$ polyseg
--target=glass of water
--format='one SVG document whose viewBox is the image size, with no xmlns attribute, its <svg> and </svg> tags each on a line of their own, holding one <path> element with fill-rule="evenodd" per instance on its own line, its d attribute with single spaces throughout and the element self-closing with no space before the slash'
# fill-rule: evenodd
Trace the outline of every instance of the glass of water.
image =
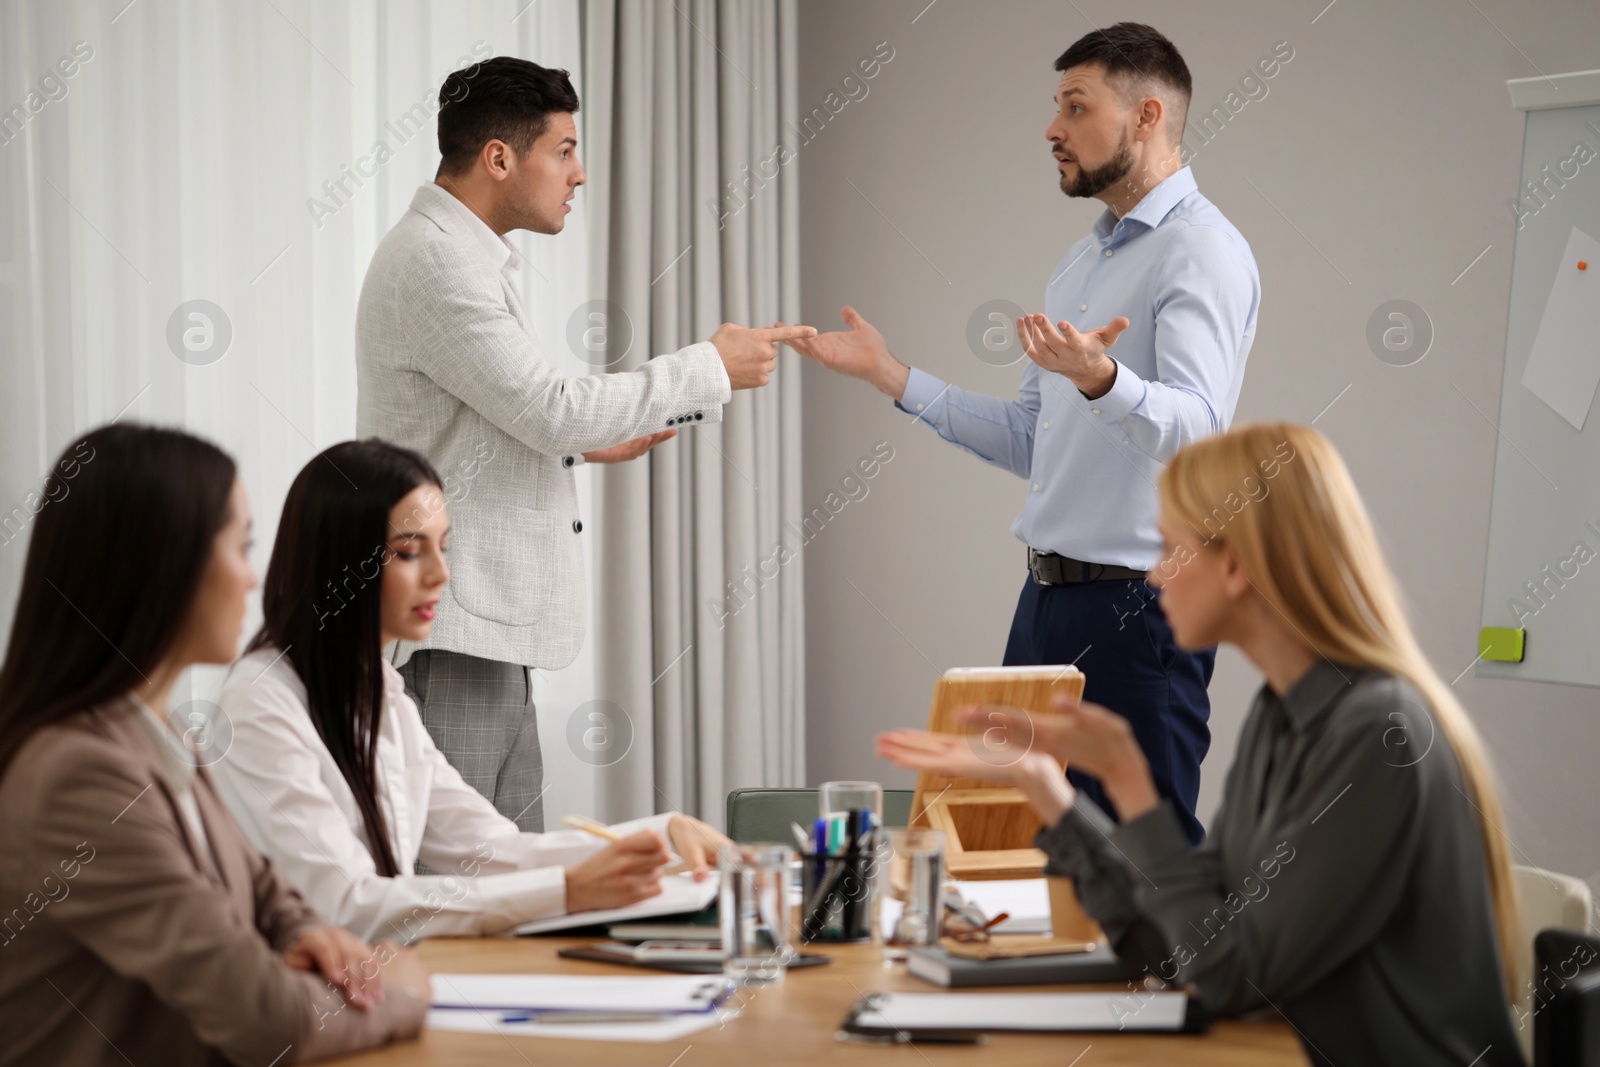
<svg viewBox="0 0 1600 1067">
<path fill-rule="evenodd" d="M 888 830 L 879 894 L 882 908 L 880 926 L 886 964 L 905 961 L 910 947 L 938 945 L 943 919 L 943 889 L 945 878 L 945 836 L 942 831 L 923 828 Z"/>
<path fill-rule="evenodd" d="M 780 985 L 794 951 L 791 944 L 792 906 L 788 889 L 795 850 L 782 844 L 734 844 L 724 846 L 719 853 L 720 887 L 719 912 L 725 977 L 745 986 Z"/>
</svg>

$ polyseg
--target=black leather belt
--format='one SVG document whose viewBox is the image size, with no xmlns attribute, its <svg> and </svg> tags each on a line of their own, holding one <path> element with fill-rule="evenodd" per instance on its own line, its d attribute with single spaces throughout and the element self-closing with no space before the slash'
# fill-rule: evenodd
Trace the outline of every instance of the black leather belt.
<svg viewBox="0 0 1600 1067">
<path fill-rule="evenodd" d="M 1115 565 L 1089 563 L 1051 552 L 1045 552 L 1034 549 L 1030 546 L 1028 550 L 1029 568 L 1035 582 L 1042 585 L 1057 585 L 1109 580 L 1144 579 L 1147 571 Z"/>
</svg>

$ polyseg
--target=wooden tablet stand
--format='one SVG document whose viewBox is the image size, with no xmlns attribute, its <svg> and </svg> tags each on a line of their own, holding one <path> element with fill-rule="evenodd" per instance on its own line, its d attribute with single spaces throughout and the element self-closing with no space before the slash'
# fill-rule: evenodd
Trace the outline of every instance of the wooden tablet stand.
<svg viewBox="0 0 1600 1067">
<path fill-rule="evenodd" d="M 940 829 L 946 834 L 946 866 L 950 877 L 958 879 L 995 879 L 1040 876 L 1046 863 L 1044 853 L 1031 844 L 1041 824 L 1019 790 L 974 778 L 952 778 L 924 771 L 918 777 L 913 800 L 911 825 Z M 1086 677 L 1074 666 L 1052 665 L 1021 667 L 961 668 L 947 670 L 936 683 L 927 728 L 934 733 L 976 735 L 972 744 L 981 747 L 986 724 L 967 726 L 958 721 L 959 710 L 970 705 L 990 705 L 1025 710 L 1036 716 L 1053 715 L 1053 698 L 1057 693 L 1081 698 Z"/>
</svg>

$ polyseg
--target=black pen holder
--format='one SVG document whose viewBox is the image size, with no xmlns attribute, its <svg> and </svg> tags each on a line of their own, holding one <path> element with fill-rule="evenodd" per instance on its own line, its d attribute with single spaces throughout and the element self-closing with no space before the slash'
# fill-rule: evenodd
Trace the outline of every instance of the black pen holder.
<svg viewBox="0 0 1600 1067">
<path fill-rule="evenodd" d="M 870 845 L 835 855 L 799 852 L 802 891 L 799 918 L 799 936 L 802 941 L 842 943 L 872 941 L 877 914 L 877 884 L 882 862 L 875 849 Z"/>
</svg>

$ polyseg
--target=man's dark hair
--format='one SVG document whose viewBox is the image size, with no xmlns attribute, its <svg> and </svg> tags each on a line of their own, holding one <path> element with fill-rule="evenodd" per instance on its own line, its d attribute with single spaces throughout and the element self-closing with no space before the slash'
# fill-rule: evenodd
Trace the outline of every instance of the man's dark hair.
<svg viewBox="0 0 1600 1067">
<path fill-rule="evenodd" d="M 566 70 L 543 67 L 523 59 L 503 55 L 450 73 L 439 91 L 438 140 L 441 158 L 439 173 L 453 175 L 463 173 L 490 139 L 505 141 L 521 158 L 547 130 L 551 113 L 577 113 L 580 103 Z"/>
<path fill-rule="evenodd" d="M 1091 31 L 1073 44 L 1055 61 L 1054 68 L 1058 73 L 1084 64 L 1101 64 L 1107 82 L 1117 81 L 1125 99 L 1131 99 L 1136 90 L 1167 97 L 1170 112 L 1169 131 L 1175 142 L 1180 139 L 1192 90 L 1191 74 L 1182 56 L 1170 40 L 1149 25 L 1129 22 L 1121 22 L 1107 28 Z"/>
</svg>

